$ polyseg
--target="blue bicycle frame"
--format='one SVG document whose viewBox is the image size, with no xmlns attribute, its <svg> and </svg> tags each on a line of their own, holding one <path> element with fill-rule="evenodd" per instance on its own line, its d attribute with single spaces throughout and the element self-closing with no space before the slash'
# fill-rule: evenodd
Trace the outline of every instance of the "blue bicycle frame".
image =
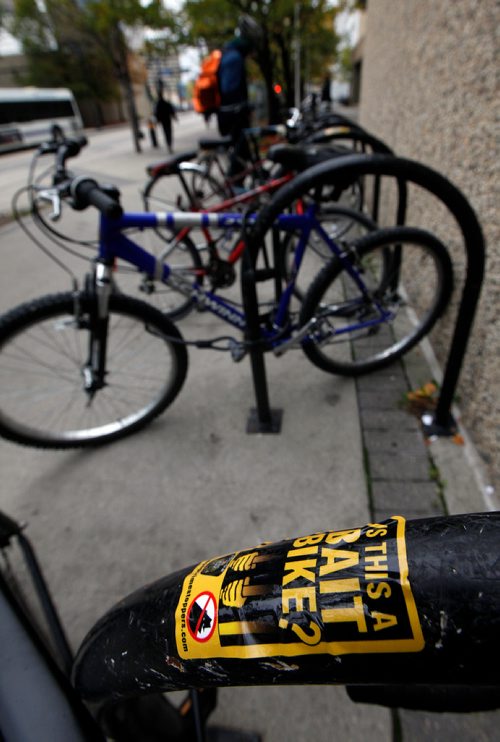
<svg viewBox="0 0 500 742">
<path fill-rule="evenodd" d="M 150 229 L 165 227 L 174 232 L 184 228 L 211 228 L 215 229 L 242 228 L 255 220 L 255 216 L 243 215 L 239 213 L 208 213 L 178 212 L 138 213 L 126 212 L 118 219 L 111 220 L 101 214 L 98 261 L 109 265 L 117 258 L 137 267 L 139 271 L 167 284 L 192 297 L 219 318 L 244 332 L 247 325 L 245 314 L 213 292 L 183 277 L 176 276 L 167 263 L 163 262 L 162 256 L 155 257 L 124 235 L 123 231 L 131 228 Z M 289 339 L 291 334 L 298 326 L 288 324 L 288 309 L 297 277 L 311 233 L 315 231 L 339 260 L 360 289 L 361 296 L 353 300 L 353 307 L 367 298 L 373 301 L 379 312 L 379 316 L 368 320 L 356 322 L 331 331 L 332 336 L 361 330 L 388 321 L 393 315 L 381 306 L 368 291 L 354 263 L 348 256 L 329 236 L 315 217 L 316 206 L 312 205 L 304 214 L 283 214 L 278 217 L 277 225 L 280 230 L 301 233 L 296 246 L 291 278 L 278 300 L 273 320 L 273 329 L 262 328 L 262 336 L 274 350 Z M 301 339 L 306 339 L 308 332 L 304 332 Z"/>
</svg>

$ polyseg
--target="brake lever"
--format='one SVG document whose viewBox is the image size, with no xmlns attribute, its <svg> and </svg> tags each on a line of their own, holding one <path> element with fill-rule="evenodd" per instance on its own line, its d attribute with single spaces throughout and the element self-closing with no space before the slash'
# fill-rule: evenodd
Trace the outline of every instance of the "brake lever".
<svg viewBox="0 0 500 742">
<path fill-rule="evenodd" d="M 61 198 L 59 190 L 60 189 L 54 188 L 40 190 L 37 194 L 37 199 L 48 202 L 52 204 L 52 211 L 49 215 L 49 219 L 54 222 L 59 220 L 62 212 L 61 207 Z"/>
</svg>

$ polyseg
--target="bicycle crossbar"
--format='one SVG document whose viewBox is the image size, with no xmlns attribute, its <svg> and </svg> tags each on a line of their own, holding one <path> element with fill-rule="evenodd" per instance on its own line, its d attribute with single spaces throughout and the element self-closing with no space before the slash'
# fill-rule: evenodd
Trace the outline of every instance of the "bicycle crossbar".
<svg viewBox="0 0 500 742">
<path fill-rule="evenodd" d="M 125 228 L 136 227 L 152 228 L 157 227 L 166 227 L 170 229 L 218 227 L 222 229 L 233 226 L 242 226 L 243 222 L 255 221 L 255 215 L 244 216 L 239 213 L 228 213 L 218 214 L 202 212 L 154 212 L 150 213 L 136 212 L 126 212 L 120 219 L 108 222 L 109 226 L 119 231 Z"/>
<path fill-rule="evenodd" d="M 232 227 L 240 228 L 247 224 L 254 224 L 258 214 L 246 214 L 226 212 L 222 213 L 204 212 L 180 212 L 126 212 L 118 219 L 109 220 L 101 216 L 103 229 L 109 232 L 118 232 L 131 227 L 147 228 L 164 227 L 174 230 L 179 230 L 185 228 L 217 228 L 224 229 Z M 306 216 L 299 214 L 281 214 L 277 220 L 281 229 L 286 230 L 300 229 L 306 220 Z"/>
</svg>

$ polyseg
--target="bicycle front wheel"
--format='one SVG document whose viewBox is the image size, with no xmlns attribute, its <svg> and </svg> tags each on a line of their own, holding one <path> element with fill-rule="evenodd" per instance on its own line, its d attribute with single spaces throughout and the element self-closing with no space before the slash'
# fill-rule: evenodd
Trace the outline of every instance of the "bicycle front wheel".
<svg viewBox="0 0 500 742">
<path fill-rule="evenodd" d="M 452 290 L 452 266 L 446 247 L 433 235 L 417 228 L 395 227 L 369 233 L 351 245 L 348 259 L 352 268 L 348 270 L 339 258 L 335 258 L 324 267 L 311 286 L 304 300 L 300 317 L 301 326 L 316 318 L 309 337 L 303 344 L 303 351 L 315 365 L 328 372 L 343 375 L 358 375 L 384 367 L 404 354 L 429 332 L 448 304 Z"/>
<path fill-rule="evenodd" d="M 86 391 L 85 376 L 88 365 L 92 300 L 87 296 L 64 293 L 44 297 L 23 305 L 11 311 L 0 320 L 0 435 L 18 443 L 44 448 L 72 448 L 111 442 L 140 429 L 163 411 L 175 398 L 181 389 L 187 373 L 187 353 L 180 334 L 174 325 L 157 310 L 145 303 L 120 294 L 110 297 L 105 376 L 103 387 L 93 392 Z"/>
</svg>

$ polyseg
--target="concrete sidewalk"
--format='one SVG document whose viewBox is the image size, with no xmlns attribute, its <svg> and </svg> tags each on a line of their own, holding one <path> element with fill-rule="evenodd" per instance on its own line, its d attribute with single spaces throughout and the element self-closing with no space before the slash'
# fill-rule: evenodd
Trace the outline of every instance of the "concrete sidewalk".
<svg viewBox="0 0 500 742">
<path fill-rule="evenodd" d="M 311 365 L 300 351 L 266 359 L 271 405 L 285 410 L 280 435 L 248 435 L 245 431 L 248 410 L 255 404 L 248 358 L 236 366 L 226 354 L 189 349 L 190 365 L 187 382 L 178 399 L 153 425 L 135 436 L 102 449 L 70 452 L 42 452 L 0 442 L 2 489 L 0 508 L 31 525 L 28 532 L 37 547 L 74 647 L 105 610 L 130 591 L 165 574 L 214 555 L 328 528 L 348 528 L 398 513 L 410 518 L 442 513 L 470 512 L 498 507 L 484 482 L 472 448 L 443 439 L 425 445 L 417 420 L 400 406 L 405 392 L 437 376 L 421 346 L 399 364 L 357 381 L 326 375 Z M 283 739 L 362 742 L 370 736 L 389 742 L 400 728 L 404 742 L 423 739 L 490 740 L 500 720 L 500 714 L 434 715 L 352 704 L 341 687 L 277 688 L 222 689 L 213 721 L 217 724 L 260 731 L 267 742 L 279 742 Z M 0 229 L 4 272 L 0 308 L 2 312 L 28 298 L 69 287 L 67 281 L 13 223 Z M 126 209 L 139 210 L 138 189 L 145 178 L 144 165 L 161 158 L 163 152 L 146 149 L 141 155 L 131 154 L 130 136 L 125 130 L 121 139 L 104 132 L 93 135 L 88 150 L 71 166 L 104 181 L 118 183 Z M 178 324 L 185 338 L 221 335 L 221 322 L 203 313 L 191 315 Z M 176 132 L 176 150 L 189 149 L 206 131 L 200 121 L 186 114 Z M 90 211 L 72 215 L 72 229 L 80 235 L 95 228 L 95 216 Z"/>
</svg>

